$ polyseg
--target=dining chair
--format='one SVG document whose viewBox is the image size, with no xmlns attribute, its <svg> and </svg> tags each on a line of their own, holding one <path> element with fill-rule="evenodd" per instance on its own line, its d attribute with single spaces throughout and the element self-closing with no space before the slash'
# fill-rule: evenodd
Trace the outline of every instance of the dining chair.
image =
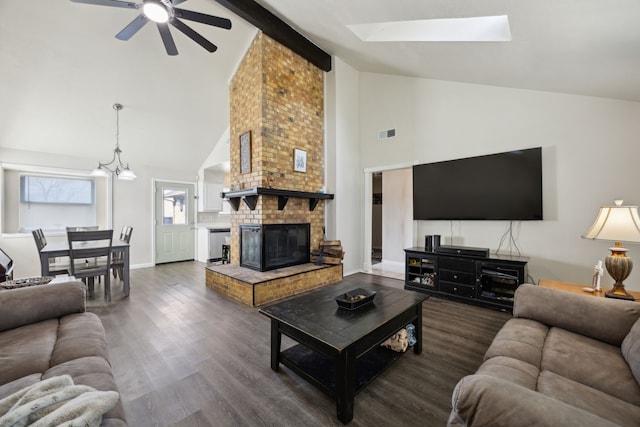
<svg viewBox="0 0 640 427">
<path fill-rule="evenodd" d="M 69 274 L 70 268 L 70 263 L 68 259 L 61 259 L 58 257 L 49 259 L 49 275 Z M 32 234 L 38 250 L 38 255 L 40 255 L 40 251 L 47 245 L 47 241 L 42 229 L 39 228 L 32 231 Z M 41 276 L 44 276 L 44 271 L 41 271 Z"/>
<path fill-rule="evenodd" d="M 113 234 L 113 230 L 99 230 L 97 231 L 68 231 L 67 234 L 71 264 L 71 274 L 77 278 L 87 282 L 89 290 L 89 295 L 92 296 L 94 289 L 94 278 L 104 276 L 104 290 L 106 301 L 111 301 L 110 275 L 111 267 L 111 256 Z M 95 260 L 91 262 L 86 262 L 89 260 Z"/>
<path fill-rule="evenodd" d="M 113 274 L 114 278 L 118 278 L 118 275 L 122 281 L 123 279 L 124 256 L 122 252 L 114 252 L 112 259 L 112 266 Z M 123 226 L 120 234 L 119 241 L 126 243 L 130 243 L 131 236 L 133 229 L 131 226 Z"/>
<path fill-rule="evenodd" d="M 99 230 L 99 226 L 67 226 L 66 229 L 67 232 L 72 231 L 94 231 Z M 96 260 L 87 259 L 86 261 L 87 263 L 96 262 Z M 100 282 L 100 276 L 98 276 L 98 282 Z"/>
<path fill-rule="evenodd" d="M 94 231 L 99 230 L 99 227 L 97 226 L 67 226 L 66 229 L 67 233 L 69 231 Z"/>
</svg>

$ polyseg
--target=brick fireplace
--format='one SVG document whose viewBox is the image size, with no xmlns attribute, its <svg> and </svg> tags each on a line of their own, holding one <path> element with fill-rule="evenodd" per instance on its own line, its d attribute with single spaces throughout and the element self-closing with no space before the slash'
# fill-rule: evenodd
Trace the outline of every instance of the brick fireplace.
<svg viewBox="0 0 640 427">
<path fill-rule="evenodd" d="M 324 75 L 322 70 L 262 33 L 258 33 L 230 83 L 230 182 L 233 191 L 248 194 L 254 189 L 269 189 L 284 190 L 297 194 L 317 194 L 324 186 Z M 274 225 L 308 224 L 309 245 L 311 249 L 318 247 L 323 239 L 324 213 L 324 199 L 315 200 L 305 196 L 285 198 L 263 191 L 251 196 L 235 198 L 237 210 L 231 212 L 231 264 L 237 277 L 251 275 L 253 283 L 261 282 L 261 276 L 239 270 L 241 262 L 241 226 L 262 228 Z M 314 267 L 309 277 L 304 277 L 304 267 L 286 267 L 294 269 L 298 286 L 287 286 L 287 291 L 282 296 L 272 295 L 268 299 L 286 296 L 342 280 L 342 265 L 321 267 L 330 271 L 323 275 Z M 294 168 L 294 150 L 302 151 L 306 156 L 306 168 Z M 217 286 L 207 275 L 207 286 L 220 290 L 224 287 Z M 229 282 L 228 277 L 219 277 L 219 281 Z M 236 291 L 228 291 L 229 296 Z"/>
</svg>

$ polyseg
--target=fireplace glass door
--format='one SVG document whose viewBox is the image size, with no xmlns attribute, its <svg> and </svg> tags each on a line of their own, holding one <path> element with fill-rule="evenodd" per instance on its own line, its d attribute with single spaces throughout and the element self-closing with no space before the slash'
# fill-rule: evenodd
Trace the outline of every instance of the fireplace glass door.
<svg viewBox="0 0 640 427">
<path fill-rule="evenodd" d="M 241 235 L 241 243 L 240 247 L 241 251 L 240 258 L 240 265 L 249 268 L 256 270 L 261 271 L 261 243 L 262 237 L 261 226 L 257 225 L 240 225 Z"/>
<path fill-rule="evenodd" d="M 241 234 L 240 256 L 241 260 L 241 266 L 261 271 L 271 270 L 287 266 L 302 264 L 310 262 L 310 223 L 302 224 L 265 224 L 261 225 L 245 224 L 240 226 Z"/>
</svg>

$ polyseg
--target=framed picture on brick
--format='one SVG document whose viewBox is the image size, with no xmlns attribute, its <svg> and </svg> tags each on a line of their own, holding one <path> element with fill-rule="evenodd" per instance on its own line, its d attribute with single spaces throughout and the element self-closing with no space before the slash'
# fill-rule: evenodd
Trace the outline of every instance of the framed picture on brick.
<svg viewBox="0 0 640 427">
<path fill-rule="evenodd" d="M 240 135 L 240 173 L 247 173 L 251 172 L 251 131 L 248 131 Z"/>
<path fill-rule="evenodd" d="M 306 172 L 307 155 L 306 151 L 298 149 L 294 149 L 294 171 L 301 172 Z"/>
</svg>

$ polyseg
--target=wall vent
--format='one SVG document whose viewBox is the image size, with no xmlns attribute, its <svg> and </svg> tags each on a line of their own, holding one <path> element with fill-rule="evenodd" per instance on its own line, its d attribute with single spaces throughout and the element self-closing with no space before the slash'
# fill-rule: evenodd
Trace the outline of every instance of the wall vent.
<svg viewBox="0 0 640 427">
<path fill-rule="evenodd" d="M 379 132 L 378 135 L 378 140 L 383 140 L 395 137 L 397 133 L 395 128 L 391 128 L 393 129 L 384 130 Z"/>
</svg>

